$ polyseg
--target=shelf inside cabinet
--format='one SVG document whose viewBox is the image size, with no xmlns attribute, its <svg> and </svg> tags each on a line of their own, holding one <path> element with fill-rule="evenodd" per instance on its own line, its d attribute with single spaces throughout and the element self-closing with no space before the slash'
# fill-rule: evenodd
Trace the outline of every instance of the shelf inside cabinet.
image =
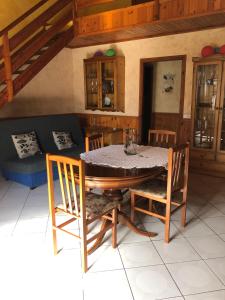
<svg viewBox="0 0 225 300">
<path fill-rule="evenodd" d="M 197 108 L 206 109 L 210 109 L 214 110 L 215 108 L 215 104 L 211 102 L 197 102 L 196 107 Z"/>
</svg>

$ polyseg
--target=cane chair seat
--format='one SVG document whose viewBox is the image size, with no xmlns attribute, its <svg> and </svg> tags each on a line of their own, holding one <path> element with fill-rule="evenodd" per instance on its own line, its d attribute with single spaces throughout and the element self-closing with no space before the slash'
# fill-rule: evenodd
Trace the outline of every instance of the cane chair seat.
<svg viewBox="0 0 225 300">
<path fill-rule="evenodd" d="M 159 179 L 155 179 L 150 181 L 149 181 L 139 184 L 139 185 L 132 188 L 132 191 L 136 193 L 151 194 L 152 197 L 155 197 L 164 199 L 166 198 L 167 188 L 167 183 Z"/>
<path fill-rule="evenodd" d="M 119 203 L 115 200 L 113 201 L 109 201 L 109 200 L 106 196 L 97 194 L 90 192 L 86 192 L 85 198 L 86 202 L 85 201 L 86 207 L 86 218 L 88 219 L 92 219 L 105 214 L 109 211 L 117 207 Z M 65 210 L 63 203 L 61 204 L 57 207 L 62 211 L 68 212 L 68 204 Z M 74 207 L 73 208 L 72 213 L 76 214 L 76 211 Z M 79 201 L 78 203 L 78 209 L 79 207 Z M 79 215 L 76 217 L 80 217 Z"/>
</svg>

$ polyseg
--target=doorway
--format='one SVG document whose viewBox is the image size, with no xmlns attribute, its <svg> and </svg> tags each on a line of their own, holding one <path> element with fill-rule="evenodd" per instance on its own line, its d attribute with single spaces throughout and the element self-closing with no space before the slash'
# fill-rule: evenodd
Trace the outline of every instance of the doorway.
<svg viewBox="0 0 225 300">
<path fill-rule="evenodd" d="M 142 143 L 147 143 L 148 135 L 148 128 L 157 129 L 165 129 L 175 131 L 177 132 L 177 137 L 178 141 L 182 140 L 181 137 L 182 133 L 183 117 L 184 90 L 185 82 L 186 56 L 175 56 L 144 59 L 141 60 L 140 71 L 140 100 L 141 130 L 141 137 Z"/>
</svg>

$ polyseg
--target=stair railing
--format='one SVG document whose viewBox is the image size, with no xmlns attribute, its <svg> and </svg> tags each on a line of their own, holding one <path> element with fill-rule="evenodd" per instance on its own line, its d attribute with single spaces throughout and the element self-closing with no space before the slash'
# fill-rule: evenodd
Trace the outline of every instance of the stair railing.
<svg viewBox="0 0 225 300">
<path fill-rule="evenodd" d="M 0 107 L 3 103 L 12 101 L 14 94 L 15 95 L 13 74 L 22 66 L 49 41 L 55 37 L 58 33 L 67 29 L 66 31 L 70 31 L 71 40 L 74 34 L 74 23 L 76 18 L 77 6 L 77 0 L 58 0 L 39 15 L 32 20 L 29 24 L 25 26 L 11 37 L 9 35 L 11 30 L 16 31 L 18 25 L 27 18 L 49 1 L 47 0 L 42 0 L 5 28 L 0 31 L 0 39 L 2 39 L 2 44 L 0 44 L 0 86 L 4 83 L 6 87 L 0 92 Z M 54 20 L 54 22 L 50 21 Z"/>
</svg>

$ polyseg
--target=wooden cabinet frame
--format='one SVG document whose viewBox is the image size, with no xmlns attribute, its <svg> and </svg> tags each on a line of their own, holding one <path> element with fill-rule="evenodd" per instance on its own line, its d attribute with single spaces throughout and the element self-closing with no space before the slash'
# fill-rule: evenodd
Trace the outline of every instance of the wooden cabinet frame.
<svg viewBox="0 0 225 300">
<path fill-rule="evenodd" d="M 84 72 L 85 94 L 85 108 L 91 110 L 112 111 L 125 112 L 125 58 L 121 56 L 109 57 L 103 56 L 99 56 L 101 57 L 96 57 L 84 60 Z M 90 79 L 87 68 L 91 64 L 95 65 L 96 71 L 96 77 L 93 79 L 96 81 L 97 89 L 96 93 L 91 93 L 88 89 L 88 79 Z M 112 82 L 113 88 L 113 94 L 111 91 L 111 106 L 108 107 L 103 105 L 104 100 L 103 97 L 109 95 L 109 93 L 103 94 L 103 83 L 108 81 Z M 113 77 L 104 77 L 102 67 L 104 63 L 111 63 L 113 67 L 112 66 L 112 70 Z M 89 95 L 94 95 L 92 94 L 96 94 L 96 105 L 90 103 Z"/>
<path fill-rule="evenodd" d="M 207 168 L 210 174 L 224 173 L 225 177 L 225 149 L 221 151 L 221 137 L 223 114 L 225 91 L 225 56 L 216 55 L 211 57 L 205 58 L 193 58 L 194 64 L 193 89 L 192 112 L 192 120 L 191 143 L 191 166 L 195 168 L 206 170 L 207 174 Z M 218 81 L 215 106 L 214 126 L 213 141 L 213 145 L 211 149 L 207 149 L 195 147 L 194 143 L 195 131 L 196 102 L 197 96 L 196 97 L 197 89 L 197 70 L 199 66 L 210 65 L 214 65 L 212 64 L 218 65 Z"/>
</svg>

